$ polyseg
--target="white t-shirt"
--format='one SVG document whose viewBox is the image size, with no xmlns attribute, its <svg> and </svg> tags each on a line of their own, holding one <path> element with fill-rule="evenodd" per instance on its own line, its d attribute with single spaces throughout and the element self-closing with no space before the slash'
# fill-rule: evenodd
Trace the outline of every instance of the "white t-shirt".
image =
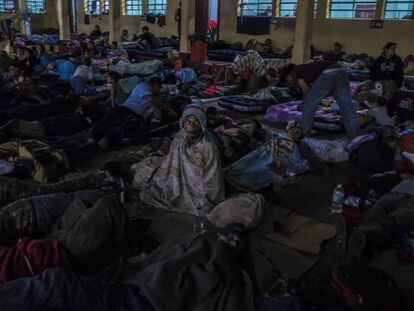
<svg viewBox="0 0 414 311">
<path fill-rule="evenodd" d="M 72 77 L 80 77 L 88 81 L 93 80 L 93 75 L 92 68 L 85 65 L 81 65 L 77 67 Z"/>
</svg>

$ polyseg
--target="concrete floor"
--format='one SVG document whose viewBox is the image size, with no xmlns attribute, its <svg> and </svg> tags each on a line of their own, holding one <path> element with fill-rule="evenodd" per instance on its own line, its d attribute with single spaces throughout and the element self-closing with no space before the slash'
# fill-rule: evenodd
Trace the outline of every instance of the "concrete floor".
<svg viewBox="0 0 414 311">
<path fill-rule="evenodd" d="M 268 200 L 271 201 L 275 200 L 279 204 L 296 212 L 326 223 L 333 223 L 333 219 L 330 215 L 330 200 L 332 191 L 338 183 L 343 183 L 355 170 L 353 166 L 349 163 L 342 163 L 332 166 L 334 174 L 328 177 L 324 176 L 320 173 L 316 172 L 305 175 L 303 181 L 297 184 L 288 187 L 277 193 L 273 193 L 269 195 Z M 400 264 L 396 258 L 394 250 L 389 250 L 374 261 L 371 265 L 384 270 L 391 274 L 395 279 L 397 283 L 410 300 L 414 311 L 414 264 Z M 303 280 L 310 282 L 319 278 L 326 276 L 327 272 L 338 260 L 335 250 L 335 241 L 331 240 L 323 244 L 320 260 L 313 268 L 302 276 Z"/>
<path fill-rule="evenodd" d="M 313 172 L 304 175 L 302 180 L 296 184 L 290 185 L 279 191 L 272 191 L 265 194 L 268 203 L 285 207 L 295 212 L 324 223 L 332 224 L 333 220 L 330 214 L 330 201 L 332 189 L 339 183 L 343 183 L 354 171 L 353 165 L 347 163 L 332 165 L 334 173 L 330 176 L 325 176 L 320 172 Z M 252 248 L 265 256 L 272 261 L 281 272 L 283 277 L 287 279 L 297 279 L 311 284 L 321 279 L 326 279 L 331 268 L 337 261 L 334 239 L 323 243 L 320 255 L 304 254 L 282 245 L 268 240 L 258 236 L 253 233 Z M 154 211 L 142 211 L 141 218 L 151 219 L 151 230 L 155 236 L 162 244 L 192 232 L 192 216 L 184 215 L 152 210 Z M 394 250 L 390 250 L 375 261 L 373 265 L 383 269 L 392 274 L 403 291 L 412 299 L 414 298 L 414 265 L 401 265 L 396 259 Z M 276 279 L 276 274 L 271 272 L 271 267 L 261 262 L 259 266 L 259 283 L 264 287 L 268 286 Z"/>
<path fill-rule="evenodd" d="M 330 214 L 331 193 L 337 184 L 345 182 L 356 169 L 349 163 L 332 164 L 333 174 L 325 177 L 321 172 L 312 172 L 304 175 L 301 181 L 295 184 L 287 186 L 278 191 L 265 192 L 266 201 L 270 205 L 281 206 L 302 215 L 327 224 L 333 224 L 333 220 Z M 301 253 L 253 234 L 252 243 L 254 250 L 266 256 L 281 271 L 284 278 L 291 279 L 299 279 L 311 283 L 328 275 L 330 269 L 337 261 L 334 239 L 322 243 L 322 252 L 318 255 L 313 255 Z M 151 231 L 162 244 L 192 232 L 192 216 L 177 214 L 161 211 L 138 211 L 134 210 L 133 214 L 151 220 Z M 414 265 L 402 265 L 396 260 L 394 251 L 390 250 L 375 261 L 374 265 L 387 271 L 392 274 L 400 287 L 412 301 L 414 311 Z M 275 280 L 276 276 L 266 262 L 259 262 L 259 276 L 263 289 L 268 286 Z M 99 163 L 103 163 L 105 159 L 99 159 L 103 161 L 92 161 L 92 167 L 103 167 Z M 90 168 L 88 163 L 85 166 Z"/>
</svg>

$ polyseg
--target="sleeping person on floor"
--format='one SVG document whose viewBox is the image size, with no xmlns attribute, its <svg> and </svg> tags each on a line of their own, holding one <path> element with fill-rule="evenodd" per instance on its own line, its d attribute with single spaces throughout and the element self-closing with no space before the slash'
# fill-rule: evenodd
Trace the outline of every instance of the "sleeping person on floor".
<svg viewBox="0 0 414 311">
<path fill-rule="evenodd" d="M 295 176 L 299 175 L 309 170 L 310 167 L 323 169 L 325 174 L 329 174 L 329 167 L 323 163 L 306 142 L 302 140 L 303 136 L 301 128 L 295 121 L 291 121 L 286 128 L 286 136 L 276 136 L 260 146 L 255 150 L 245 156 L 225 169 L 225 177 L 233 189 L 239 191 L 255 191 L 265 188 L 270 185 L 277 186 L 297 180 Z"/>
<path fill-rule="evenodd" d="M 99 260 L 96 256 L 104 249 L 109 252 L 112 246 L 115 251 L 116 245 L 122 242 L 128 222 L 126 212 L 111 187 L 103 187 L 98 189 L 84 190 L 68 193 L 55 193 L 47 195 L 41 195 L 15 201 L 3 207 L 0 212 L 0 230 L 1 236 L 0 245 L 14 245 L 21 239 L 26 237 L 39 238 L 49 235 L 55 236 L 70 256 L 71 261 L 81 266 L 88 263 L 92 260 Z"/>
<path fill-rule="evenodd" d="M 399 183 L 388 193 L 379 198 L 373 206 L 366 213 L 361 223 L 358 228 L 351 236 L 348 242 L 347 247 L 346 256 L 349 261 L 357 263 L 366 263 L 375 258 L 375 255 L 392 247 L 406 234 L 414 229 L 414 181 L 411 174 L 410 179 L 403 180 Z M 406 249 L 400 249 L 400 255 L 412 262 L 414 255 L 414 248 L 410 245 L 405 245 Z"/>
<path fill-rule="evenodd" d="M 4 142 L 14 138 L 24 139 L 27 138 L 41 138 L 55 136 L 65 136 L 75 134 L 87 130 L 94 124 L 100 121 L 104 115 L 109 105 L 117 106 L 122 104 L 124 100 L 128 97 L 126 93 L 119 84 L 119 75 L 111 71 L 108 75 L 108 79 L 110 90 L 101 92 L 96 95 L 87 97 L 75 95 L 72 95 L 68 98 L 62 96 L 53 98 L 53 102 L 48 101 L 43 104 L 33 105 L 24 105 L 20 108 L 11 109 L 0 113 L 0 142 Z M 7 118 L 9 121 L 3 125 L 1 121 Z"/>
<path fill-rule="evenodd" d="M 103 149 L 108 148 L 112 139 L 118 140 L 122 133 L 131 136 L 132 132 L 144 127 L 147 124 L 151 124 L 155 127 L 161 123 L 163 118 L 162 105 L 160 102 L 161 80 L 155 77 L 149 79 L 148 82 L 139 82 L 132 91 L 128 98 L 125 100 L 120 88 L 113 84 L 112 94 L 114 102 L 114 107 L 110 109 L 102 119 L 102 120 L 93 126 L 90 132 L 90 136 L 88 144 L 97 144 Z M 128 128 L 124 122 L 133 125 Z M 125 131 L 131 131 L 131 133 L 125 133 Z M 118 104 L 123 101 L 121 105 Z M 133 120 L 130 122 L 127 120 Z"/>
<path fill-rule="evenodd" d="M 375 254 L 389 248 L 403 235 L 414 228 L 414 184 L 413 180 L 414 164 L 411 141 L 412 133 L 408 132 L 401 135 L 392 127 L 385 127 L 378 133 L 368 133 L 355 138 L 346 148 L 350 153 L 350 161 L 356 165 L 357 170 L 344 185 L 345 198 L 341 222 L 352 225 L 358 225 L 356 232 L 351 235 L 347 252 L 350 261 L 363 262 L 372 259 Z M 341 224 L 339 232 L 343 242 L 347 235 L 347 227 Z M 411 260 L 414 256 L 414 249 L 409 247 L 411 254 Z M 353 201 L 355 205 L 351 205 L 349 198 L 358 199 Z M 340 251 L 345 252 L 344 245 Z"/>
<path fill-rule="evenodd" d="M 249 233 L 242 224 L 229 224 L 217 235 L 210 236 L 202 235 L 191 235 L 183 238 L 176 243 L 164 246 L 148 257 L 138 268 L 130 279 L 120 284 L 113 284 L 78 276 L 63 269 L 49 269 L 37 276 L 17 279 L 0 285 L 0 304 L 3 311 L 26 310 L 38 311 L 49 310 L 88 311 L 132 310 L 149 311 L 180 311 L 185 310 L 214 311 L 254 311 L 254 299 L 257 294 L 257 284 L 252 257 L 249 247 Z"/>
</svg>

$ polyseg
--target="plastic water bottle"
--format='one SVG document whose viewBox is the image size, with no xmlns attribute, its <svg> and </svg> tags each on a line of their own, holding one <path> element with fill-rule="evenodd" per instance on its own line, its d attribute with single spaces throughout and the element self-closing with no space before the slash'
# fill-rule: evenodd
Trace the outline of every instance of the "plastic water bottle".
<svg viewBox="0 0 414 311">
<path fill-rule="evenodd" d="M 201 234 L 205 234 L 206 232 L 206 226 L 203 215 L 202 209 L 201 207 L 198 207 L 195 209 L 195 213 L 193 217 L 193 231 L 198 233 Z"/>
<path fill-rule="evenodd" d="M 342 209 L 345 198 L 345 194 L 343 188 L 341 184 L 338 184 L 335 189 L 332 196 L 331 210 L 331 214 L 340 214 L 342 213 Z"/>
<path fill-rule="evenodd" d="M 348 206 L 355 208 L 359 208 L 359 207 L 361 204 L 361 199 L 357 197 L 353 196 L 349 196 L 345 199 L 344 203 L 347 207 Z"/>
</svg>

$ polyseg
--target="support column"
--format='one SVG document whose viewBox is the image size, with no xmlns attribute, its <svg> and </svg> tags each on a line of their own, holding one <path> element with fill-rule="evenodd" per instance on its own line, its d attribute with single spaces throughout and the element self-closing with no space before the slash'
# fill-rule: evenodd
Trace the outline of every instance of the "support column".
<svg viewBox="0 0 414 311">
<path fill-rule="evenodd" d="M 292 61 L 296 64 L 300 64 L 305 63 L 310 61 L 311 55 L 310 45 L 311 45 L 312 26 L 313 22 L 314 6 L 314 0 L 299 0 L 297 6 L 297 11 L 295 32 L 294 45 L 292 55 Z"/>
<path fill-rule="evenodd" d="M 190 1 L 195 1 L 193 0 L 182 0 L 181 3 L 181 27 L 180 48 L 180 54 L 189 54 L 190 52 L 190 43 L 188 39 L 188 38 L 190 34 L 189 30 L 190 28 L 191 8 Z"/>
<path fill-rule="evenodd" d="M 320 0 L 317 5 L 316 20 L 322 20 L 327 18 L 328 15 L 329 17 L 329 9 L 330 3 L 329 5 L 329 0 Z"/>
<path fill-rule="evenodd" d="M 59 36 L 60 40 L 70 40 L 70 18 L 68 0 L 58 0 L 57 3 L 57 10 L 59 29 Z"/>
<path fill-rule="evenodd" d="M 18 0 L 17 3 L 18 8 L 19 16 L 24 16 L 22 15 L 27 14 L 27 4 L 26 0 Z M 20 21 L 22 22 L 19 22 L 19 26 L 21 34 L 27 34 L 28 22 L 24 21 Z M 30 24 L 29 22 L 29 26 L 30 28 Z M 30 30 L 29 33 L 30 35 Z"/>
<path fill-rule="evenodd" d="M 207 0 L 196 0 L 195 3 L 195 33 L 198 34 L 203 35 L 207 35 L 208 31 L 209 8 L 209 1 Z"/>
<path fill-rule="evenodd" d="M 113 0 L 109 1 L 109 39 L 111 43 L 113 41 L 120 42 L 121 38 L 121 4 L 120 0 Z"/>
<path fill-rule="evenodd" d="M 384 18 L 385 10 L 386 0 L 377 0 L 377 5 L 375 15 L 375 19 L 380 20 Z"/>
</svg>

